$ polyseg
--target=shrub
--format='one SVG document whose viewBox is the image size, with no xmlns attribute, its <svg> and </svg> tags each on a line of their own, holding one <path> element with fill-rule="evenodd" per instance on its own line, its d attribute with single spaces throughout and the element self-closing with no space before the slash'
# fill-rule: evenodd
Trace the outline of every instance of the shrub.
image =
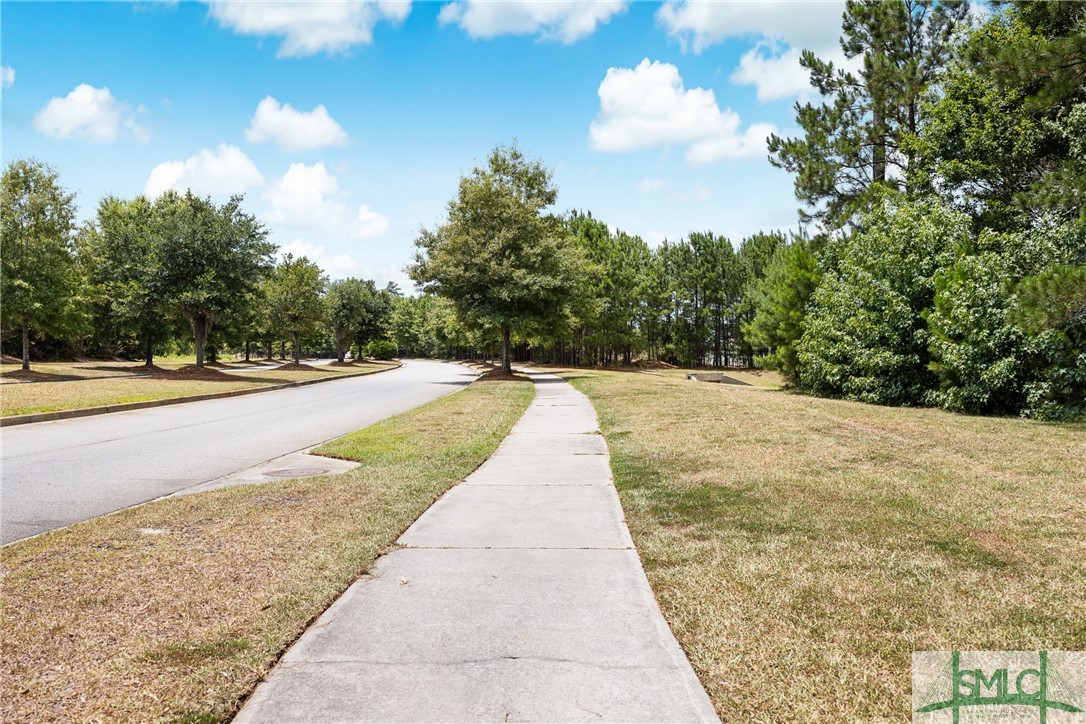
<svg viewBox="0 0 1086 724">
<path fill-rule="evenodd" d="M 382 360 L 389 360 L 394 358 L 398 351 L 397 345 L 387 340 L 374 340 L 367 345 L 365 351 L 365 356 L 375 359 Z"/>
</svg>

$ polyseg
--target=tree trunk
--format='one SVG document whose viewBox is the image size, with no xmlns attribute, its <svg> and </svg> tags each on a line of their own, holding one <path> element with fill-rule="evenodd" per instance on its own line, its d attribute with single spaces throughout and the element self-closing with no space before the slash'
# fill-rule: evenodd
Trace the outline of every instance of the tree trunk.
<svg viewBox="0 0 1086 724">
<path fill-rule="evenodd" d="M 510 352 L 510 330 L 508 325 L 502 325 L 502 368 L 506 373 L 511 373 Z"/>
<path fill-rule="evenodd" d="M 267 360 L 273 360 L 274 358 L 273 341 L 269 340 L 267 342 Z"/>
<path fill-rule="evenodd" d="M 294 364 L 300 364 L 300 333 L 293 333 L 294 345 Z"/>
<path fill-rule="evenodd" d="M 149 367 L 153 366 L 153 343 L 148 339 L 145 343 L 145 365 Z"/>
<path fill-rule="evenodd" d="M 285 360 L 285 341 L 281 340 L 280 351 L 280 355 L 279 359 L 281 360 Z"/>
<path fill-rule="evenodd" d="M 191 324 L 194 335 L 196 356 L 196 367 L 201 368 L 204 366 L 205 348 L 207 337 L 209 332 L 207 318 L 201 315 L 195 315 L 191 317 Z"/>
<path fill-rule="evenodd" d="M 880 99 L 876 98 L 873 113 L 873 129 L 874 133 L 872 157 L 872 176 L 873 184 L 880 184 L 886 181 L 886 132 L 884 114 Z"/>
<path fill-rule="evenodd" d="M 246 363 L 250 362 L 251 341 L 246 340 L 245 347 L 245 361 Z"/>
<path fill-rule="evenodd" d="M 338 362 L 341 363 L 345 362 L 345 356 L 346 348 L 340 345 L 337 349 L 338 358 Z"/>
<path fill-rule="evenodd" d="M 30 368 L 29 347 L 29 320 L 28 315 L 24 315 L 22 323 L 22 369 L 27 372 Z"/>
</svg>

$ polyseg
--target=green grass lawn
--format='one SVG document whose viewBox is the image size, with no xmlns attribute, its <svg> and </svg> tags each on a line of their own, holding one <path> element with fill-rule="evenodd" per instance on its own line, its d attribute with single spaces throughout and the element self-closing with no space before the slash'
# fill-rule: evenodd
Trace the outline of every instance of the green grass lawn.
<svg viewBox="0 0 1086 724">
<path fill-rule="evenodd" d="M 0 604 L 0 721 L 74 720 L 79 721 L 225 721 L 291 642 L 437 498 L 488 458 L 535 394 L 530 382 L 476 382 L 461 391 L 328 444 L 321 451 L 362 461 L 362 466 L 340 475 L 236 487 L 151 503 L 0 548 L 3 594 Z"/>
<path fill-rule="evenodd" d="M 132 376 L 139 366 L 133 363 L 93 362 L 89 363 L 42 363 L 31 366 L 34 371 L 58 376 L 58 380 L 42 381 L 4 381 L 0 386 L 0 415 L 5 416 L 113 405 L 162 399 L 178 398 L 219 392 L 266 387 L 291 382 L 387 369 L 388 364 L 360 363 L 348 367 L 326 366 L 315 367 L 313 371 L 283 370 L 248 370 L 251 365 L 231 364 L 216 369 L 232 372 L 230 378 L 222 380 L 193 380 L 143 376 Z M 175 369 L 184 365 L 184 359 L 155 364 L 165 369 Z M 4 365 L 2 378 L 18 369 L 18 365 Z"/>
<path fill-rule="evenodd" d="M 808 397 L 776 390 L 690 382 L 678 371 L 661 374 L 574 371 L 565 375 L 596 404 L 611 451 L 616 482 L 630 529 L 661 607 L 725 721 L 910 720 L 910 664 L 913 650 L 1086 649 L 1086 425 L 1046 425 L 1025 420 L 960 416 L 938 410 L 890 408 Z"/>
</svg>

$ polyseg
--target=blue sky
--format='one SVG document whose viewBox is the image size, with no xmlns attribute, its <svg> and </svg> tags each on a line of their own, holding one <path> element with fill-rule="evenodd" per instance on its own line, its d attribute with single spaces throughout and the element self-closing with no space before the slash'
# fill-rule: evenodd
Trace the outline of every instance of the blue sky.
<svg viewBox="0 0 1086 724">
<path fill-rule="evenodd" d="M 796 58 L 801 47 L 836 56 L 841 2 L 712 2 L 656 3 L 603 0 L 589 3 L 544 2 L 130 3 L 3 3 L 0 7 L 4 163 L 31 155 L 58 168 L 64 185 L 77 192 L 81 218 L 90 217 L 102 195 L 155 194 L 172 185 L 223 199 L 231 192 L 245 192 L 247 209 L 265 221 L 276 244 L 319 261 L 332 277 L 361 276 L 407 284 L 401 268 L 410 259 L 417 229 L 439 223 L 460 175 L 482 160 L 495 144 L 513 142 L 554 168 L 561 210 L 579 208 L 653 243 L 703 229 L 738 239 L 759 229 L 796 227 L 791 177 L 767 162 L 763 138 L 771 130 L 795 134 L 792 105 L 807 92 Z"/>
</svg>

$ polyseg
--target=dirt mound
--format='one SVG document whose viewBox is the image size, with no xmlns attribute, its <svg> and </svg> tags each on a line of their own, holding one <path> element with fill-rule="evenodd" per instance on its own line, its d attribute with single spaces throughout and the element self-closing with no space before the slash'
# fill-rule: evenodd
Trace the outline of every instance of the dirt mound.
<svg viewBox="0 0 1086 724">
<path fill-rule="evenodd" d="M 526 375 L 515 373 L 507 373 L 499 367 L 495 367 L 482 373 L 475 381 L 478 382 L 504 381 L 522 381 L 529 382 L 530 380 Z"/>
<path fill-rule="evenodd" d="M 21 364 L 22 361 L 21 358 L 15 356 L 4 354 L 0 354 L 0 364 Z"/>
<path fill-rule="evenodd" d="M 189 365 L 175 370 L 161 370 L 161 376 L 172 379 L 210 381 L 229 381 L 236 382 L 240 378 L 228 374 L 219 370 L 206 367 L 199 368 L 194 365 Z"/>
<path fill-rule="evenodd" d="M 337 361 L 333 361 L 326 366 L 335 367 L 356 367 L 358 366 L 355 362 L 351 361 L 345 361 L 341 362 Z"/>
<path fill-rule="evenodd" d="M 115 367 L 101 366 L 92 367 L 92 369 L 123 372 L 136 374 L 169 375 L 173 373 L 173 370 L 162 368 L 153 364 L 151 365 L 142 364 L 137 366 L 120 368 Z"/>
<path fill-rule="evenodd" d="M 318 370 L 314 367 L 303 363 L 295 363 L 291 362 L 275 368 L 276 371 L 307 371 L 312 372 Z"/>
</svg>

